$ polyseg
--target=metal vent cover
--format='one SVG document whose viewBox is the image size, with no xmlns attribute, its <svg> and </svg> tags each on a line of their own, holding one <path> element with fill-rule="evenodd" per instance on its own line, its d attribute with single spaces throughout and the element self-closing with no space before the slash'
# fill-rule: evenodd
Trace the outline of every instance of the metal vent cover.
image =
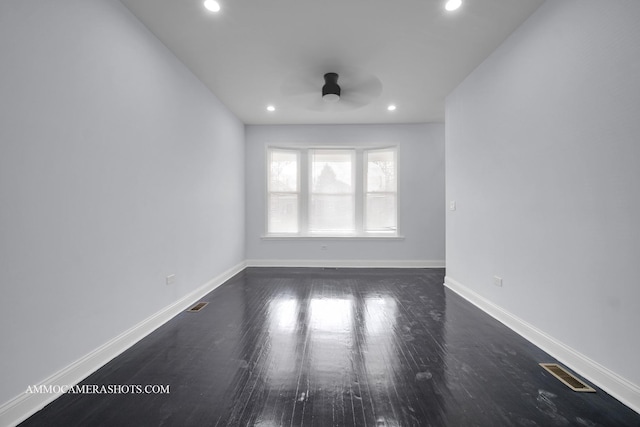
<svg viewBox="0 0 640 427">
<path fill-rule="evenodd" d="M 208 302 L 199 302 L 187 310 L 189 312 L 198 312 L 203 309 L 207 304 L 208 306 Z"/>
<path fill-rule="evenodd" d="M 550 373 L 574 391 L 579 392 L 596 392 L 596 390 L 586 384 L 570 373 L 558 364 L 554 363 L 540 363 L 539 365 L 541 366 Z"/>
</svg>

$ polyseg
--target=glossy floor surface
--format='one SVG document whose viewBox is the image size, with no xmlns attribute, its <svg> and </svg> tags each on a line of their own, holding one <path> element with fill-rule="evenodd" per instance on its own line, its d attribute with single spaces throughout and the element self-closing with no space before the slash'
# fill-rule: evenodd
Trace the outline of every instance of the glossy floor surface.
<svg viewBox="0 0 640 427">
<path fill-rule="evenodd" d="M 65 394 L 22 424 L 26 426 L 472 426 L 640 426 L 640 416 L 600 390 L 595 393 L 574 393 L 537 365 L 553 359 L 443 286 L 444 269 L 319 269 L 249 268 L 202 299 L 211 303 L 198 313 L 182 313 L 83 381 L 92 385 L 170 385 L 170 394 Z"/>
</svg>

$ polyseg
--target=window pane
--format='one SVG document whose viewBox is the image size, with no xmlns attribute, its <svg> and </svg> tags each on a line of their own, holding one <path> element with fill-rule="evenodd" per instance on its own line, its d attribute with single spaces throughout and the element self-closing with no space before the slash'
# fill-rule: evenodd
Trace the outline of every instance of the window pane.
<svg viewBox="0 0 640 427">
<path fill-rule="evenodd" d="M 315 194 L 311 196 L 309 217 L 309 228 L 311 232 L 351 232 L 355 230 L 354 217 L 354 199 L 352 195 L 332 194 Z"/>
<path fill-rule="evenodd" d="M 381 150 L 371 150 L 366 152 L 366 172 L 365 227 L 365 231 L 370 232 L 393 232 L 397 231 L 397 174 L 396 149 L 383 149 Z"/>
<path fill-rule="evenodd" d="M 309 232 L 353 232 L 355 228 L 355 212 L 353 175 L 355 150 L 311 150 L 311 190 L 309 212 Z"/>
<path fill-rule="evenodd" d="M 389 191 L 396 192 L 397 178 L 396 169 L 395 150 L 372 150 L 367 153 L 367 192 L 385 192 Z"/>
<path fill-rule="evenodd" d="M 294 150 L 285 150 L 273 149 L 269 151 L 268 182 L 268 221 L 267 228 L 269 233 L 297 233 L 299 230 L 298 218 L 299 190 L 299 179 L 298 175 L 299 161 L 299 152 Z"/>
<path fill-rule="evenodd" d="M 312 193 L 334 194 L 339 193 L 353 193 L 353 151 L 349 150 L 313 150 L 311 158 L 312 168 Z"/>
<path fill-rule="evenodd" d="M 296 151 L 276 150 L 272 150 L 270 154 L 269 187 L 269 191 L 274 192 L 298 192 L 298 154 Z"/>
<path fill-rule="evenodd" d="M 377 231 L 381 232 L 386 231 L 396 231 L 397 227 L 396 202 L 396 193 L 368 193 L 366 199 L 366 231 Z"/>
<path fill-rule="evenodd" d="M 273 233 L 294 233 L 298 232 L 298 195 L 294 193 L 270 193 L 269 198 L 268 227 L 268 232 Z"/>
</svg>

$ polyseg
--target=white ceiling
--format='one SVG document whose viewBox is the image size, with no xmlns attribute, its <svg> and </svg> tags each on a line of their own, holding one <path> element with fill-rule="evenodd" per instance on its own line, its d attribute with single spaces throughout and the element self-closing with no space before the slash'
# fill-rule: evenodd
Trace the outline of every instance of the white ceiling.
<svg viewBox="0 0 640 427">
<path fill-rule="evenodd" d="M 121 0 L 124 4 L 246 124 L 418 123 L 444 121 L 444 98 L 517 27 L 542 4 L 544 0 L 463 0 L 463 6 L 455 12 L 446 12 L 443 0 L 221 0 L 222 11 L 215 14 L 203 9 L 203 0 Z M 338 72 L 344 100 L 349 95 L 368 95 L 356 88 L 361 80 L 379 83 L 377 96 L 361 97 L 364 105 L 358 108 L 341 101 L 333 105 L 320 104 L 323 75 L 328 72 Z M 301 85 L 306 85 L 309 94 L 298 95 Z M 397 104 L 397 111 L 389 112 L 386 107 L 391 103 Z M 266 106 L 272 104 L 277 111 L 267 112 Z"/>
</svg>

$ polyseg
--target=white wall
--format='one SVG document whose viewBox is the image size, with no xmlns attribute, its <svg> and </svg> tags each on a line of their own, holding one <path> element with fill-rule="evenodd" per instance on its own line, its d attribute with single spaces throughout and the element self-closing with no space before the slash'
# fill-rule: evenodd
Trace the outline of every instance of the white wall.
<svg viewBox="0 0 640 427">
<path fill-rule="evenodd" d="M 405 125 L 307 125 L 285 126 L 246 126 L 246 254 L 250 262 L 315 260 L 319 262 L 357 260 L 364 261 L 387 260 L 399 265 L 401 261 L 431 261 L 430 265 L 444 265 L 444 124 L 409 124 Z M 397 144 L 399 148 L 399 225 L 403 240 L 327 240 L 318 238 L 298 240 L 266 240 L 261 238 L 265 235 L 266 146 L 283 144 L 302 145 L 330 144 L 351 146 Z M 320 245 L 326 245 L 328 250 L 321 250 Z"/>
<path fill-rule="evenodd" d="M 120 2 L 112 0 L 75 0 L 39 1 L 7 0 L 0 2 L 0 273 L 2 295 L 0 299 L 0 403 L 5 402 L 48 377 L 159 310 L 204 284 L 210 279 L 244 260 L 244 127 Z M 176 273 L 177 284 L 166 287 L 165 276 Z"/>
<path fill-rule="evenodd" d="M 640 185 L 640 1 L 563 0 L 547 2 L 448 97 L 446 112 L 446 162 L 447 200 L 457 200 L 457 210 L 447 214 L 447 276 L 630 382 L 640 386 L 640 343 L 638 332 L 640 324 Z M 493 285 L 493 275 L 503 276 L 503 288 Z"/>
</svg>

